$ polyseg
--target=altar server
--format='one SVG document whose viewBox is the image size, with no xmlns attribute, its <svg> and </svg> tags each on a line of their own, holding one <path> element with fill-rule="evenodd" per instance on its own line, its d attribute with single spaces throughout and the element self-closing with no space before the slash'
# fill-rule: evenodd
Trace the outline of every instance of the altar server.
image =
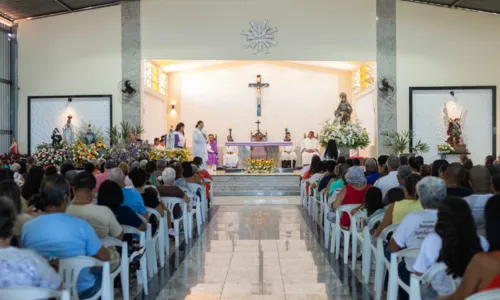
<svg viewBox="0 0 500 300">
<path fill-rule="evenodd" d="M 303 166 L 312 164 L 311 163 L 312 157 L 315 155 L 319 155 L 319 142 L 314 136 L 314 132 L 310 131 L 307 136 L 302 142 L 301 148 L 302 158 L 302 164 Z"/>
<path fill-rule="evenodd" d="M 217 170 L 218 160 L 218 155 L 217 142 L 215 137 L 213 134 L 209 134 L 208 137 L 207 148 L 208 156 L 207 163 L 208 169 L 214 172 Z"/>
<path fill-rule="evenodd" d="M 185 126 L 184 123 L 180 122 L 182 123 L 178 123 L 175 129 L 174 134 L 174 148 L 185 148 L 185 139 L 184 130 Z"/>
<path fill-rule="evenodd" d="M 237 167 L 239 160 L 239 155 L 238 157 L 239 150 L 237 146 L 226 146 L 225 151 L 223 158 L 223 166 L 233 168 Z M 228 142 L 233 142 L 232 136 L 230 135 L 226 137 Z"/>
<path fill-rule="evenodd" d="M 202 158 L 203 162 L 203 169 L 206 169 L 206 162 L 208 157 L 207 150 L 207 133 L 203 131 L 204 125 L 203 121 L 198 121 L 196 125 L 196 128 L 193 134 L 193 157 L 198 157 Z"/>
<path fill-rule="evenodd" d="M 293 141 L 291 146 L 282 146 L 280 150 L 280 156 L 281 160 L 282 168 L 295 168 L 296 165 L 297 155 L 295 152 L 295 147 L 293 143 Z M 284 141 L 287 142 L 291 142 L 291 136 L 290 132 L 286 132 L 286 133 Z"/>
</svg>

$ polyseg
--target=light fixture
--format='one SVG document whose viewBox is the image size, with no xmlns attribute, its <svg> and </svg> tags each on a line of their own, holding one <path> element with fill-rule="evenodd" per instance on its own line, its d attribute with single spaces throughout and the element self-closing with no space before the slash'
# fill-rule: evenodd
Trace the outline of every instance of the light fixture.
<svg viewBox="0 0 500 300">
<path fill-rule="evenodd" d="M 172 110 L 175 110 L 175 104 L 172 104 L 171 107 Z"/>
</svg>

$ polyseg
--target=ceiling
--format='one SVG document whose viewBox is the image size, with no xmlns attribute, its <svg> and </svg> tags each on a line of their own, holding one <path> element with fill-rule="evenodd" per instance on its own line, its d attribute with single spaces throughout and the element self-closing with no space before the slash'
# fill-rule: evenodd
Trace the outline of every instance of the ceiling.
<svg viewBox="0 0 500 300">
<path fill-rule="evenodd" d="M 481 11 L 491 13 L 500 14 L 500 0 L 400 0 L 402 1 L 420 3 L 435 5 L 451 8 L 465 9 L 472 10 Z"/>
<path fill-rule="evenodd" d="M 221 60 L 154 60 L 153 62 L 157 65 L 161 67 L 164 72 L 172 72 L 181 71 L 216 65 L 227 64 L 235 61 Z M 365 62 L 354 62 L 332 61 L 284 61 L 290 63 L 314 66 L 333 69 L 353 71 L 357 69 L 361 66 L 365 64 Z M 242 61 L 242 63 L 264 62 L 266 61 Z"/>
<path fill-rule="evenodd" d="M 118 0 L 0 0 L 0 16 L 12 21 L 29 18 L 33 18 L 52 15 L 56 14 L 69 13 L 86 9 L 112 5 L 120 3 Z"/>
</svg>

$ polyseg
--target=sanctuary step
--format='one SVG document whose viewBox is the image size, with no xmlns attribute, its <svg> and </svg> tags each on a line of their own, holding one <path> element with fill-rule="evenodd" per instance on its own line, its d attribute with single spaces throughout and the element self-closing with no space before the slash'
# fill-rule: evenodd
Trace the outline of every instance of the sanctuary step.
<svg viewBox="0 0 500 300">
<path fill-rule="evenodd" d="M 300 195 L 300 175 L 296 174 L 285 174 L 287 173 L 263 175 L 265 174 L 256 175 L 242 174 L 225 174 L 213 176 L 213 192 L 215 197 L 220 196 L 296 196 Z"/>
</svg>

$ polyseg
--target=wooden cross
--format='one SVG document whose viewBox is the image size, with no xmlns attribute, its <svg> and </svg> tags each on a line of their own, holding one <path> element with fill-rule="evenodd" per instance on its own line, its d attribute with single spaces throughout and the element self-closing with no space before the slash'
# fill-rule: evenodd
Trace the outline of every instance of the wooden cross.
<svg viewBox="0 0 500 300">
<path fill-rule="evenodd" d="M 257 75 L 256 79 L 256 83 L 249 83 L 248 86 L 251 87 L 255 87 L 257 90 L 257 116 L 261 116 L 261 88 L 265 87 L 269 87 L 271 85 L 268 83 L 261 83 L 261 75 Z"/>
</svg>

